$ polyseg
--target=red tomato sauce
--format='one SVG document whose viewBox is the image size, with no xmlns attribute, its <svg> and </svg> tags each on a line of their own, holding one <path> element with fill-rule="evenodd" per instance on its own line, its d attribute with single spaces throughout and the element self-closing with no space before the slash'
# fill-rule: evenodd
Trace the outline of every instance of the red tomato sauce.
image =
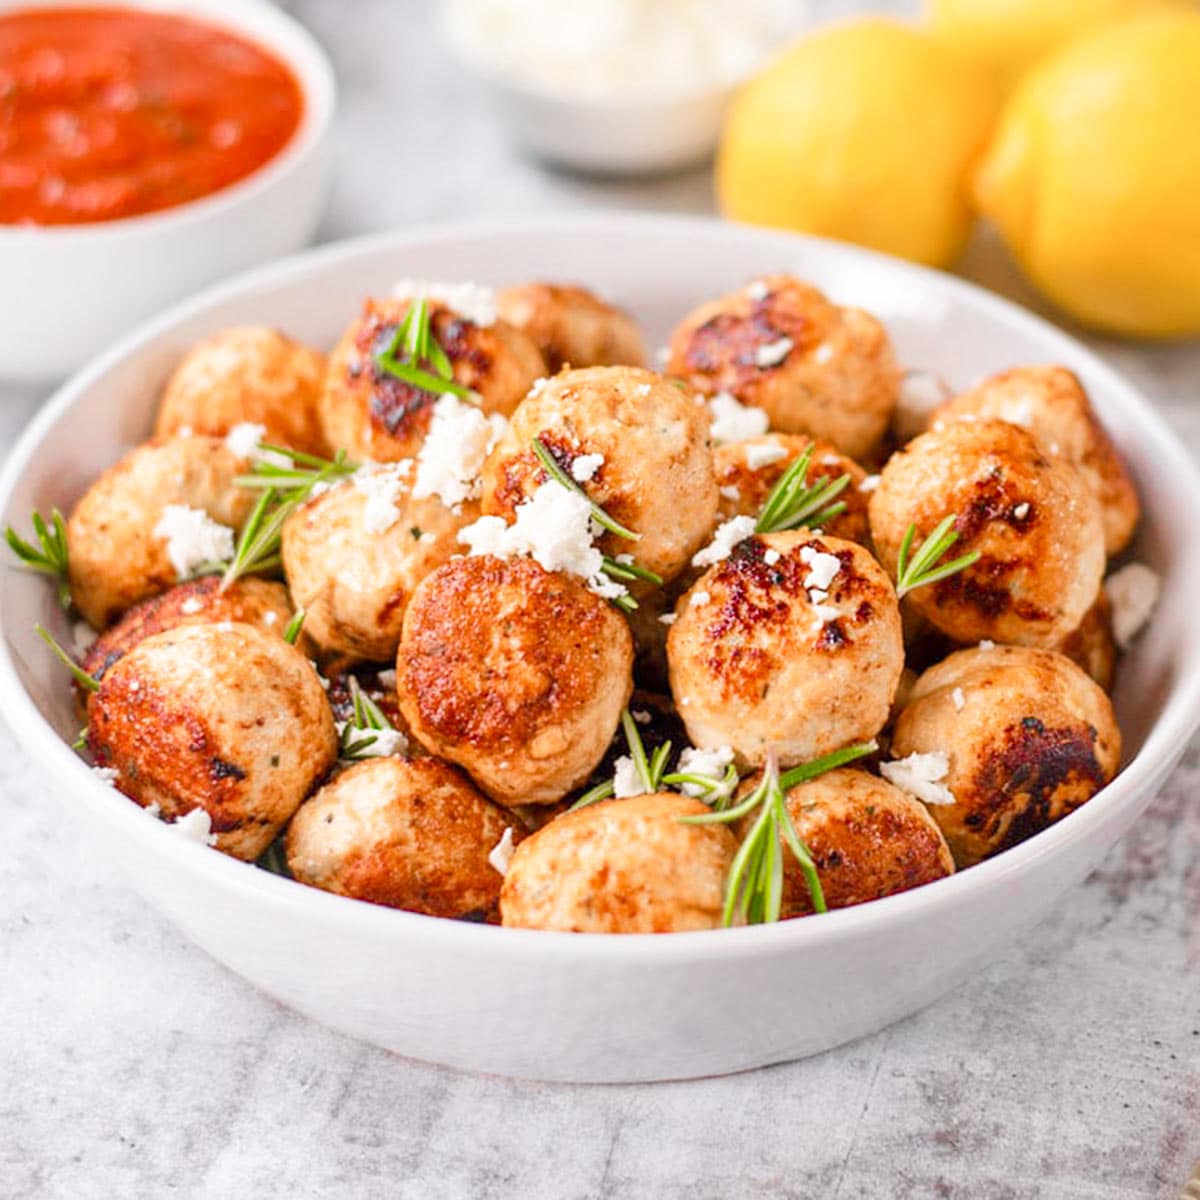
<svg viewBox="0 0 1200 1200">
<path fill-rule="evenodd" d="M 247 176 L 280 153 L 298 129 L 305 104 L 295 75 L 271 53 L 235 34 L 197 20 L 144 10 L 113 8 L 20 9 L 0 14 L 0 223 L 50 225 L 106 221 L 169 208 L 206 196 Z"/>
</svg>

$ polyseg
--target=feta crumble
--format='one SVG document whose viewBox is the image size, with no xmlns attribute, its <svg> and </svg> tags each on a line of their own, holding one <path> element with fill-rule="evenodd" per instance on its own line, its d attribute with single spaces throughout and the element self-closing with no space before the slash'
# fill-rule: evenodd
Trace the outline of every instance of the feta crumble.
<svg viewBox="0 0 1200 1200">
<path fill-rule="evenodd" d="M 1143 563 L 1129 563 L 1108 577 L 1104 585 L 1106 595 L 1112 607 L 1112 625 L 1114 638 L 1119 648 L 1125 650 L 1148 621 L 1157 603 L 1161 588 L 1158 574 Z"/>
<path fill-rule="evenodd" d="M 696 590 L 691 593 L 690 607 L 699 607 L 707 605 L 711 602 L 711 594 L 705 590 Z"/>
<path fill-rule="evenodd" d="M 710 544 L 696 553 L 691 560 L 693 566 L 704 567 L 713 565 L 727 558 L 735 546 L 755 533 L 755 517 L 743 516 L 734 517 L 720 525 L 717 529 Z"/>
<path fill-rule="evenodd" d="M 1004 403 L 998 414 L 1001 420 L 1027 429 L 1031 428 L 1034 418 L 1034 400 L 1028 394 Z"/>
<path fill-rule="evenodd" d="M 614 774 L 613 781 L 615 798 L 627 798 L 647 793 L 632 757 L 628 756 L 622 756 L 614 763 Z"/>
<path fill-rule="evenodd" d="M 388 690 L 395 690 L 397 686 L 397 672 L 393 667 L 377 672 L 376 677 L 379 685 Z"/>
<path fill-rule="evenodd" d="M 232 427 L 225 437 L 224 442 L 231 452 L 240 457 L 255 463 L 265 463 L 288 469 L 295 465 L 290 457 L 278 451 L 261 449 L 259 447 L 266 437 L 266 429 L 265 425 L 248 422 L 242 422 Z"/>
<path fill-rule="evenodd" d="M 383 534 L 393 527 L 400 518 L 399 500 L 404 486 L 404 477 L 411 469 L 411 459 L 400 463 L 383 466 L 373 464 L 359 469 L 352 478 L 354 489 L 367 498 L 362 513 L 363 526 L 366 532 L 374 534 Z"/>
<path fill-rule="evenodd" d="M 675 771 L 680 774 L 689 774 L 711 779 L 716 783 L 722 782 L 727 769 L 733 763 L 734 753 L 730 746 L 723 746 L 713 749 L 700 749 L 687 746 L 681 754 Z M 692 783 L 683 783 L 682 788 L 683 794 L 696 798 L 704 797 L 711 790 Z"/>
<path fill-rule="evenodd" d="M 115 787 L 119 776 L 119 772 L 116 768 L 104 766 L 94 766 L 90 769 L 101 781 L 111 786 Z"/>
<path fill-rule="evenodd" d="M 408 751 L 408 740 L 403 732 L 393 729 L 366 729 L 355 731 L 354 742 L 362 742 L 355 752 L 357 757 L 367 758 L 374 757 L 385 757 L 404 754 Z"/>
<path fill-rule="evenodd" d="M 778 550 L 769 547 L 764 553 L 763 560 L 766 565 L 772 566 L 779 562 L 782 556 Z"/>
<path fill-rule="evenodd" d="M 457 315 L 480 327 L 486 327 L 494 324 L 497 316 L 495 293 L 492 289 L 473 282 L 450 283 L 408 279 L 404 279 L 397 282 L 393 289 L 395 299 L 406 300 L 423 298 L 443 304 Z"/>
<path fill-rule="evenodd" d="M 964 693 L 962 687 L 955 687 L 951 694 L 952 703 L 956 711 L 961 712 L 965 708 L 966 702 Z"/>
<path fill-rule="evenodd" d="M 199 567 L 207 563 L 223 562 L 231 559 L 234 553 L 234 530 L 213 520 L 204 510 L 177 504 L 166 505 L 153 531 L 154 536 L 165 541 L 167 554 L 179 579 L 186 579 Z"/>
<path fill-rule="evenodd" d="M 770 293 L 768 286 L 763 280 L 753 280 L 746 288 L 746 293 L 749 298 L 756 303 L 765 300 Z"/>
<path fill-rule="evenodd" d="M 448 508 L 478 496 L 482 490 L 479 475 L 485 458 L 506 430 L 507 422 L 498 414 L 486 415 L 477 407 L 448 393 L 440 396 L 433 408 L 429 431 L 418 455 L 418 470 L 412 493 L 415 500 L 437 496 Z"/>
<path fill-rule="evenodd" d="M 787 358 L 794 346 L 793 339 L 786 337 L 781 337 L 775 341 L 758 346 L 754 353 L 754 364 L 761 368 L 769 368 L 780 364 Z"/>
<path fill-rule="evenodd" d="M 203 610 L 203 603 L 198 597 L 192 596 L 185 599 L 180 606 L 180 612 L 185 615 L 195 615 Z"/>
<path fill-rule="evenodd" d="M 1028 516 L 1031 507 L 1028 502 L 1022 502 L 1013 509 L 1013 516 L 1018 520 L 1023 520 Z"/>
<path fill-rule="evenodd" d="M 785 448 L 774 443 L 756 443 L 745 446 L 745 460 L 748 468 L 755 471 L 779 461 L 787 457 L 788 452 Z"/>
<path fill-rule="evenodd" d="M 720 494 L 723 498 L 732 502 L 736 502 L 740 500 L 741 496 L 740 489 L 734 485 L 721 486 L 719 490 Z"/>
<path fill-rule="evenodd" d="M 658 616 L 658 622 L 668 627 L 674 625 L 678 618 L 677 614 L 673 613 L 666 613 Z"/>
<path fill-rule="evenodd" d="M 978 649 L 982 651 L 990 651 L 996 649 L 996 643 L 989 639 L 982 639 L 978 645 Z"/>
<path fill-rule="evenodd" d="M 865 477 L 857 486 L 857 490 L 861 493 L 870 493 L 875 491 L 878 487 L 881 481 L 881 475 L 877 474 L 873 474 Z"/>
<path fill-rule="evenodd" d="M 506 875 L 515 849 L 513 841 L 513 832 L 512 827 L 506 827 L 498 843 L 492 848 L 487 857 L 488 862 L 502 877 Z"/>
<path fill-rule="evenodd" d="M 823 365 L 831 361 L 836 353 L 834 347 L 829 341 L 822 341 L 815 349 L 812 354 L 812 358 L 813 362 L 819 365 Z"/>
<path fill-rule="evenodd" d="M 636 394 L 643 397 L 650 395 L 652 388 L 651 384 L 647 383 L 640 384 L 634 389 Z"/>
<path fill-rule="evenodd" d="M 949 770 L 949 762 L 946 754 L 939 751 L 928 753 L 913 753 L 903 759 L 879 764 L 882 776 L 895 786 L 913 795 L 928 805 L 951 805 L 957 802 L 950 789 L 939 781 L 945 778 Z"/>
<path fill-rule="evenodd" d="M 201 843 L 208 846 L 215 846 L 218 836 L 212 832 L 211 817 L 203 807 L 198 807 L 177 818 L 168 827 L 184 837 Z"/>
<path fill-rule="evenodd" d="M 799 555 L 801 562 L 810 568 L 803 581 L 804 587 L 827 592 L 833 580 L 841 568 L 840 559 L 835 555 L 814 549 L 810 544 L 801 547 Z"/>
<path fill-rule="evenodd" d="M 769 422 L 766 412 L 758 408 L 742 404 L 730 393 L 723 391 L 717 393 L 706 401 L 701 397 L 701 402 L 706 402 L 711 416 L 711 432 L 715 442 L 724 443 L 741 441 L 767 433 Z"/>
<path fill-rule="evenodd" d="M 581 455 L 574 459 L 571 466 L 571 476 L 576 482 L 585 483 L 593 479 L 599 469 L 603 466 L 605 459 L 603 455 L 599 453 Z"/>
</svg>

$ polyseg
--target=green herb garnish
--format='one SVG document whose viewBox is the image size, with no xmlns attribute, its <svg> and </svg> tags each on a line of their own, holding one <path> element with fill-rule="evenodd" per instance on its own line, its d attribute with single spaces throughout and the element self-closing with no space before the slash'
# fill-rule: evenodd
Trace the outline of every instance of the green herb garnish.
<svg viewBox="0 0 1200 1200">
<path fill-rule="evenodd" d="M 464 399 L 472 399 L 475 393 L 454 381 L 452 363 L 432 333 L 429 308 L 426 298 L 420 297 L 412 301 L 387 346 L 373 356 L 377 366 L 386 373 L 420 390 L 437 395 L 449 393 Z"/>
<path fill-rule="evenodd" d="M 850 483 L 850 476 L 848 472 L 833 480 L 822 480 L 811 485 L 807 484 L 807 475 L 814 449 L 811 443 L 798 458 L 794 460 L 779 478 L 764 502 L 755 525 L 755 533 L 769 533 L 792 529 L 803 525 L 821 526 L 846 510 L 846 504 L 841 501 L 834 502 Z"/>
<path fill-rule="evenodd" d="M 363 691 L 355 677 L 351 674 L 348 679 L 352 705 L 351 717 L 340 730 L 340 742 L 339 757 L 345 760 L 354 760 L 371 757 L 370 750 L 378 740 L 376 734 L 382 731 L 397 732 L 394 726 L 372 698 Z"/>
<path fill-rule="evenodd" d="M 978 561 L 981 556 L 980 551 L 974 550 L 949 562 L 938 563 L 960 535 L 953 527 L 957 518 L 955 513 L 943 519 L 910 559 L 911 546 L 917 532 L 915 523 L 910 524 L 901 543 L 896 566 L 896 589 L 898 597 L 902 598 L 915 589 L 932 584 L 960 572 Z"/>
<path fill-rule="evenodd" d="M 282 636 L 285 641 L 294 646 L 297 641 L 301 631 L 307 614 L 305 609 L 299 608 L 294 614 L 286 626 Z"/>
<path fill-rule="evenodd" d="M 38 545 L 34 545 L 19 536 L 11 525 L 5 529 L 5 538 L 9 546 L 25 568 L 55 578 L 59 603 L 65 610 L 71 606 L 71 598 L 68 583 L 68 547 L 65 521 L 60 511 L 53 507 L 48 524 L 36 509 L 32 514 L 31 520 Z"/>
<path fill-rule="evenodd" d="M 627 748 L 645 792 L 654 793 L 662 789 L 666 764 L 671 752 L 671 741 L 665 741 L 648 755 L 636 721 L 627 707 L 622 711 L 620 721 Z M 615 792 L 614 780 L 608 779 L 586 792 L 570 806 L 569 811 L 574 811 L 611 797 Z"/>
<path fill-rule="evenodd" d="M 89 693 L 98 691 L 100 684 L 96 679 L 81 668 L 46 628 L 39 623 L 35 623 L 35 630 L 48 646 L 51 651 L 70 672 L 77 683 Z"/>
</svg>

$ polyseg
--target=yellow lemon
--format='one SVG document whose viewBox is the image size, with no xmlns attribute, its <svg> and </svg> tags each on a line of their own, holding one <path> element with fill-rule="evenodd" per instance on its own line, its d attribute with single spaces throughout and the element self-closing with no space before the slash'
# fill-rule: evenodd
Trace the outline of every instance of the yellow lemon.
<svg viewBox="0 0 1200 1200">
<path fill-rule="evenodd" d="M 1006 108 L 992 142 L 975 175 L 974 191 L 980 209 L 995 220 L 1004 238 L 1032 281 L 1061 307 L 1088 325 L 1125 335 L 1165 337 L 1200 333 L 1200 14 L 1164 13 L 1110 26 L 1062 51 L 1027 77 Z"/>
<path fill-rule="evenodd" d="M 969 167 L 982 148 L 997 105 L 988 77 L 920 30 L 886 19 L 867 19 L 826 28 L 797 42 L 737 95 L 727 118 L 717 163 L 717 189 L 723 212 L 737 220 L 797 229 L 854 242 L 933 265 L 946 265 L 960 252 L 971 223 L 966 184 Z"/>
<path fill-rule="evenodd" d="M 997 82 L 1007 90 L 1034 64 L 1079 36 L 1093 31 L 1103 24 L 1173 4 L 1183 5 L 1184 0 L 926 0 L 925 10 L 930 29 L 953 48 L 982 62 L 995 72 Z"/>
</svg>

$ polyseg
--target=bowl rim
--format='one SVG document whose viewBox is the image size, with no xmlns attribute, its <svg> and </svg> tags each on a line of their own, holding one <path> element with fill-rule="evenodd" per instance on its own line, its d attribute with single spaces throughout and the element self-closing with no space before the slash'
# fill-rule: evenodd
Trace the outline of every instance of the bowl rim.
<svg viewBox="0 0 1200 1200">
<path fill-rule="evenodd" d="M 305 886 L 183 838 L 99 779 L 42 715 L 17 674 L 0 607 L 0 701 L 5 719 L 30 758 L 76 791 L 96 820 L 107 823 L 115 836 L 139 838 L 147 852 L 165 856 L 179 869 L 204 877 L 205 884 L 292 912 L 295 918 L 407 942 L 451 941 L 465 952 L 498 951 L 526 957 L 668 965 L 721 955 L 734 959 L 769 953 L 799 954 L 833 940 L 883 932 L 979 892 L 1013 887 L 1067 841 L 1097 832 L 1121 811 L 1148 802 L 1200 723 L 1200 651 L 1173 680 L 1163 711 L 1138 752 L 1096 797 L 1033 838 L 971 868 L 914 889 L 810 919 L 673 934 L 582 934 L 473 924 L 383 907 Z M 968 281 L 871 250 L 823 238 L 746 226 L 709 217 L 623 213 L 436 223 L 338 241 L 247 271 L 202 291 L 133 330 L 60 386 L 20 435 L 0 471 L 0 515 L 7 516 L 14 491 L 52 426 L 104 375 L 180 323 L 260 289 L 309 281 L 343 259 L 442 241 L 555 234 L 585 237 L 639 230 L 789 243 L 918 279 L 956 301 L 966 301 L 999 322 L 1024 328 L 1048 345 L 1086 363 L 1089 374 L 1137 417 L 1140 434 L 1178 490 L 1178 499 L 1200 514 L 1200 471 L 1165 420 L 1130 382 L 1085 346 L 1044 319 Z"/>
<path fill-rule="evenodd" d="M 84 241 L 94 244 L 106 239 L 181 230 L 210 218 L 221 219 L 239 206 L 253 200 L 289 174 L 313 154 L 327 136 L 337 108 L 338 86 L 331 59 L 312 33 L 286 11 L 267 0 L 0 0 L 0 21 L 9 12 L 72 7 L 143 10 L 174 15 L 226 31 L 258 45 L 279 59 L 294 74 L 304 100 L 299 126 L 277 153 L 247 174 L 210 193 L 171 207 L 109 220 L 46 225 L 0 223 L 0 251 L 18 247 L 26 249 L 41 245 L 70 249 L 72 243 Z"/>
</svg>

